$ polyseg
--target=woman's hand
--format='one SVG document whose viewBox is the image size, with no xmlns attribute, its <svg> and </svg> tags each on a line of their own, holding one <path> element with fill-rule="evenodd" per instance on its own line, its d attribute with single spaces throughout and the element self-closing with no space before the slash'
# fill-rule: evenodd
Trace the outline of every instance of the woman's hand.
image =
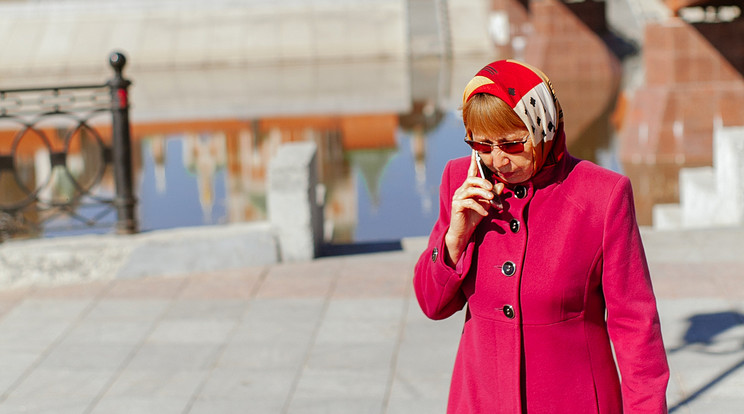
<svg viewBox="0 0 744 414">
<path fill-rule="evenodd" d="M 447 250 L 447 258 L 451 267 L 458 261 L 476 227 L 484 217 L 488 215 L 488 210 L 495 193 L 500 195 L 504 187 L 504 183 L 498 183 L 494 186 L 486 179 L 478 176 L 478 169 L 475 150 L 473 151 L 466 179 L 453 195 L 451 212 L 450 225 L 445 238 L 445 243 Z"/>
</svg>

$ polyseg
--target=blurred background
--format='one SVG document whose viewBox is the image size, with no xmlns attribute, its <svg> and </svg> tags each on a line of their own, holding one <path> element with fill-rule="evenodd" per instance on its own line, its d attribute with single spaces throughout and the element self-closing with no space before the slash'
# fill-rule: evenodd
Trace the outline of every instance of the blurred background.
<svg viewBox="0 0 744 414">
<path fill-rule="evenodd" d="M 654 205 L 679 203 L 679 170 L 712 165 L 714 130 L 744 125 L 744 24 L 741 0 L 240 0 L 58 0 L 0 1 L 0 109 L 4 115 L 15 103 L 3 89 L 104 83 L 114 75 L 108 63 L 110 52 L 119 51 L 127 57 L 123 75 L 132 82 L 129 97 L 134 187 L 139 231 L 266 220 L 267 164 L 283 142 L 312 140 L 318 145 L 319 177 L 324 187 L 325 239 L 333 243 L 384 241 L 428 234 L 438 214 L 438 183 L 447 160 L 469 154 L 458 109 L 465 84 L 483 66 L 496 59 L 516 58 L 543 69 L 551 78 L 565 113 L 569 152 L 631 177 L 641 226 L 654 226 Z M 111 132 L 103 128 L 95 140 L 85 136 L 74 120 L 57 120 L 46 125 L 4 119 L 0 124 L 0 207 L 16 204 L 25 188 L 51 200 L 71 200 L 80 189 L 69 179 L 95 175 L 96 194 L 110 195 L 115 191 L 111 168 L 92 146 L 110 144 Z M 85 232 L 111 232 L 111 228 L 64 229 L 66 216 L 54 216 L 39 227 L 12 237 L 38 237 Z M 49 152 L 60 145 L 72 151 L 62 163 L 49 162 Z M 106 117 L 85 119 L 88 124 L 111 122 Z"/>
</svg>

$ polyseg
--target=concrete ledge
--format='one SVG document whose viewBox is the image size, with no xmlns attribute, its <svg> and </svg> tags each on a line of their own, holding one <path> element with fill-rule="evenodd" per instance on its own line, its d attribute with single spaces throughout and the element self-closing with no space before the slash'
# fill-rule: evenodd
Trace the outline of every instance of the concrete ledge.
<svg viewBox="0 0 744 414">
<path fill-rule="evenodd" d="M 125 236 L 121 235 L 94 235 L 6 242 L 0 245 L 0 288 L 38 285 L 56 285 L 69 283 L 160 275 L 174 275 L 224 270 L 273 264 L 279 261 L 278 246 L 271 227 L 267 222 L 166 230 Z"/>
<path fill-rule="evenodd" d="M 132 278 L 148 276 L 165 276 L 216 271 L 274 264 L 280 261 L 298 261 L 311 260 L 318 256 L 323 242 L 323 199 L 318 196 L 317 145 L 312 141 L 288 143 L 281 146 L 269 165 L 268 200 L 269 220 L 220 226 L 203 226 L 164 230 L 132 235 L 92 235 L 7 242 L 0 245 L 0 287 L 58 284 L 117 278 Z"/>
<path fill-rule="evenodd" d="M 35 285 L 52 285 L 112 278 L 136 245 L 137 236 L 95 235 L 48 239 L 19 240 L 6 242 L 0 245 L 0 287 L 17 287 Z"/>
<path fill-rule="evenodd" d="M 676 265 L 683 263 L 709 264 L 740 263 L 744 254 L 744 247 L 741 242 L 744 238 L 744 227 L 724 227 L 701 229 L 680 229 L 659 231 L 649 227 L 641 227 L 641 234 L 648 261 L 655 263 L 672 263 Z"/>
<path fill-rule="evenodd" d="M 273 264 L 279 262 L 279 251 L 272 227 L 267 222 L 258 222 L 223 226 L 175 229 L 135 236 L 135 245 L 117 271 L 116 276 L 122 278 L 162 275 L 173 275 L 224 270 Z"/>
</svg>

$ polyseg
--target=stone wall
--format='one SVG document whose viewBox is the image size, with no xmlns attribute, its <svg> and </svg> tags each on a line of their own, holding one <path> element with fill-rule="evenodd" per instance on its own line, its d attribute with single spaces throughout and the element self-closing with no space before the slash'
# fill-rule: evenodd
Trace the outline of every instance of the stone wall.
<svg viewBox="0 0 744 414">
<path fill-rule="evenodd" d="M 100 71 L 100 60 L 116 48 L 127 54 L 134 70 L 194 67 L 253 65 L 281 62 L 291 63 L 319 60 L 401 58 L 406 54 L 406 39 L 405 2 L 401 0 L 313 0 L 272 2 L 253 0 L 239 2 L 219 0 L 211 1 L 134 0 L 125 2 L 72 0 L 0 4 L 0 40 L 4 46 L 0 52 L 0 76 Z"/>
</svg>

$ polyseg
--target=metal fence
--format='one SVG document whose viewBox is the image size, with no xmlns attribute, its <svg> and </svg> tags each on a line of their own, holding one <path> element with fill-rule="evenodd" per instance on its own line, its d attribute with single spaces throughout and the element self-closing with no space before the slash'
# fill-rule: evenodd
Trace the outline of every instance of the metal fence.
<svg viewBox="0 0 744 414">
<path fill-rule="evenodd" d="M 0 241 L 12 237 L 37 237 L 52 233 L 78 232 L 82 229 L 115 227 L 118 233 L 133 233 L 137 231 L 136 202 L 133 193 L 131 141 L 130 132 L 128 88 L 131 83 L 122 73 L 127 60 L 123 54 L 115 52 L 108 58 L 115 75 L 104 84 L 0 90 Z"/>
</svg>

